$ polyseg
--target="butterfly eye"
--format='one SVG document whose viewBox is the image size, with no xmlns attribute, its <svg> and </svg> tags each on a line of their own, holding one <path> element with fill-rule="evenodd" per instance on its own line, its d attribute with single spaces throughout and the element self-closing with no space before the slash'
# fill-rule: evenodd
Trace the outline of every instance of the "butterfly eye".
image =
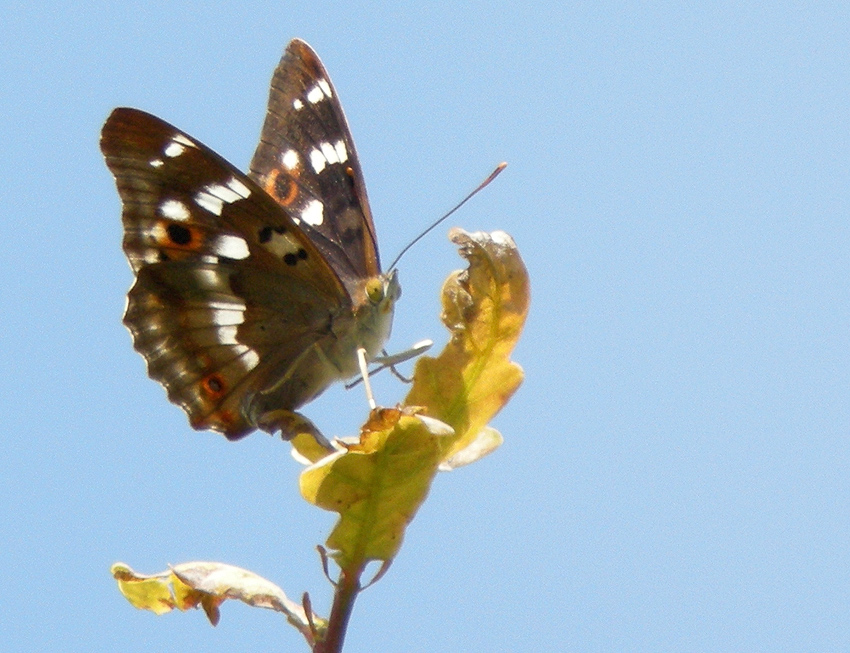
<svg viewBox="0 0 850 653">
<path fill-rule="evenodd" d="M 385 294 L 384 291 L 384 285 L 381 279 L 375 278 L 367 280 L 365 287 L 365 291 L 368 298 L 372 303 L 377 304 L 383 300 Z"/>
</svg>

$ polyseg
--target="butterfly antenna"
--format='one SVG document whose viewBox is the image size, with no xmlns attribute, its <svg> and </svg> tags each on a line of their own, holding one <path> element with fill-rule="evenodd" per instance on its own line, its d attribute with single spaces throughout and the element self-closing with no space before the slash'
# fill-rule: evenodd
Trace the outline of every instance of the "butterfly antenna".
<svg viewBox="0 0 850 653">
<path fill-rule="evenodd" d="M 453 214 L 475 195 L 493 181 L 507 166 L 507 162 L 501 162 L 488 177 L 448 212 L 437 220 L 415 238 L 406 246 L 403 249 L 392 262 L 388 269 L 393 270 L 404 254 L 414 245 L 431 231 Z"/>
</svg>

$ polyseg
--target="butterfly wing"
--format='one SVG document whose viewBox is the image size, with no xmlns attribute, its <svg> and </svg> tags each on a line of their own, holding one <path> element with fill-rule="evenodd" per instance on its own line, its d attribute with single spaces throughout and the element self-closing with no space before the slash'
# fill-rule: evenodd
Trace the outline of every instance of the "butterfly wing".
<svg viewBox="0 0 850 653">
<path fill-rule="evenodd" d="M 266 117 L 259 144 L 252 161 L 249 175 L 292 215 L 300 220 L 299 224 L 347 286 L 351 295 L 356 297 L 358 281 L 379 275 L 380 269 L 376 237 L 361 170 L 352 138 L 336 92 L 324 67 L 315 52 L 303 41 L 295 38 L 288 46 L 273 76 Z"/>
<path fill-rule="evenodd" d="M 273 388 L 276 408 L 295 409 L 322 391 L 329 381 L 310 374 L 323 339 L 333 338 L 332 325 L 340 329 L 351 312 L 351 297 L 319 249 L 296 223 L 297 205 L 290 215 L 254 182 L 208 148 L 162 120 L 135 109 L 116 109 L 104 125 L 100 144 L 123 201 L 124 249 L 137 278 L 130 292 L 124 320 L 133 335 L 135 347 L 146 359 L 150 376 L 164 385 L 171 401 L 184 407 L 194 428 L 218 430 L 234 440 L 257 428 L 256 395 Z"/>
</svg>

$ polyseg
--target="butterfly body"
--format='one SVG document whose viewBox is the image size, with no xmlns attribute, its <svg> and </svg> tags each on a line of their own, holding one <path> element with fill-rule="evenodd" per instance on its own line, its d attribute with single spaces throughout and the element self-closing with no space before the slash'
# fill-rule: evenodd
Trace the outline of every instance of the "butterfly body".
<svg viewBox="0 0 850 653">
<path fill-rule="evenodd" d="M 201 143 L 156 117 L 134 109 L 116 108 L 103 127 L 101 146 L 123 202 L 124 249 L 136 278 L 129 294 L 124 320 L 133 337 L 135 348 L 146 358 L 149 375 L 164 385 L 170 400 L 184 408 L 194 428 L 216 430 L 235 440 L 258 428 L 282 429 L 281 421 L 269 421 L 268 414 L 298 409 L 336 381 L 358 373 L 358 348 L 370 359 L 380 351 L 390 332 L 394 304 L 401 292 L 395 272 L 381 273 L 375 232 L 356 151 L 336 94 L 318 57 L 303 41 L 292 41 L 272 79 L 267 118 L 247 176 Z"/>
</svg>

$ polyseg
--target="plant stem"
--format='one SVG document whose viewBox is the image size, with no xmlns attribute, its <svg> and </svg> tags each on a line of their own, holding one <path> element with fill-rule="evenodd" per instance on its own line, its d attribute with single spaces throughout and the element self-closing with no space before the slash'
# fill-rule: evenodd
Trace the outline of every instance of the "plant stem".
<svg viewBox="0 0 850 653">
<path fill-rule="evenodd" d="M 340 576 L 336 586 L 336 590 L 325 637 L 314 646 L 313 653 L 341 653 L 349 618 L 353 609 L 354 602 L 361 588 L 360 583 L 360 577 L 364 568 L 363 564 L 353 568 L 341 570 Z"/>
</svg>

